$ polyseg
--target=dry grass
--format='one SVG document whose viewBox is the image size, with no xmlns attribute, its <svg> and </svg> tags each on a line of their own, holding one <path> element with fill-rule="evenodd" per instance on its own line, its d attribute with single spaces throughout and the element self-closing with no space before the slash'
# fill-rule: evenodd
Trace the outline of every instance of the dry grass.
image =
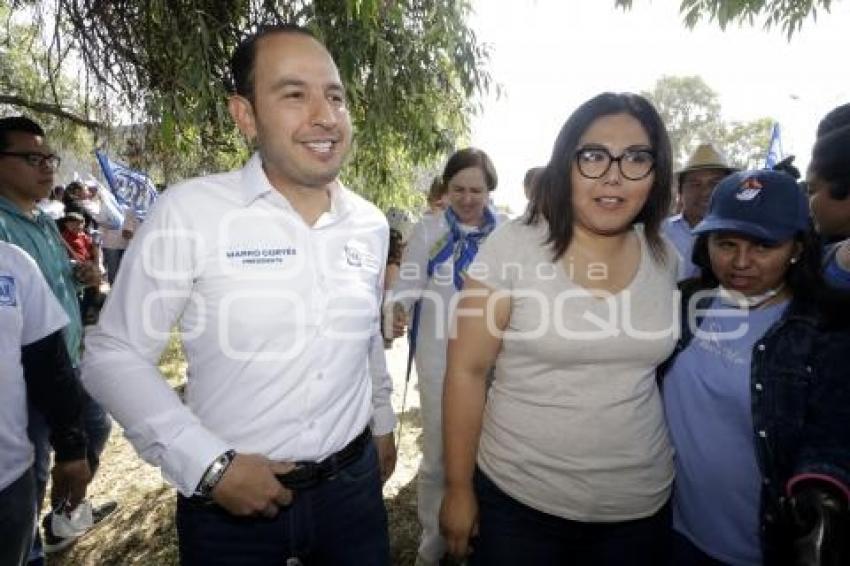
<svg viewBox="0 0 850 566">
<path fill-rule="evenodd" d="M 96 503 L 114 499 L 121 504 L 111 519 L 64 552 L 51 556 L 50 564 L 58 566 L 141 565 L 169 566 L 179 564 L 174 517 L 175 492 L 161 477 L 157 469 L 143 462 L 136 454 L 116 424 L 102 458 L 103 464 L 88 492 Z M 396 472 L 384 487 L 384 494 L 389 516 L 392 562 L 397 565 L 414 564 L 419 533 L 416 511 L 416 488 L 415 475 L 420 456 L 418 441 L 421 430 L 414 376 L 410 387 Z M 160 368 L 172 386 L 178 388 L 184 383 L 186 366 L 179 340 L 175 335 L 161 359 Z M 404 376 L 405 345 L 398 342 L 388 353 L 388 362 L 396 384 L 393 402 L 396 412 L 400 410 Z"/>
</svg>

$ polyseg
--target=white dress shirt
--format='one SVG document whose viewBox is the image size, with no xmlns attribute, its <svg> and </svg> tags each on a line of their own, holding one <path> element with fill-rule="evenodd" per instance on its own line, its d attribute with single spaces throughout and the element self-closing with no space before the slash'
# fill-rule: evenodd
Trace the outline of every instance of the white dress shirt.
<svg viewBox="0 0 850 566">
<path fill-rule="evenodd" d="M 97 325 L 88 335 L 82 377 L 86 389 L 121 423 L 128 438 L 144 459 L 162 468 L 163 475 L 185 495 L 191 495 L 210 462 L 229 448 L 282 461 L 319 461 L 343 448 L 371 422 L 374 435 L 390 433 L 396 422 L 390 402 L 392 383 L 386 369 L 379 327 L 379 309 L 388 244 L 388 225 L 379 209 L 338 184 L 331 192 L 331 209 L 310 226 L 270 184 L 256 153 L 242 170 L 189 180 L 165 191 L 145 220 L 125 255 L 120 272 Z M 188 364 L 185 406 L 157 370 L 157 363 L 173 326 L 178 320 Z"/>
</svg>

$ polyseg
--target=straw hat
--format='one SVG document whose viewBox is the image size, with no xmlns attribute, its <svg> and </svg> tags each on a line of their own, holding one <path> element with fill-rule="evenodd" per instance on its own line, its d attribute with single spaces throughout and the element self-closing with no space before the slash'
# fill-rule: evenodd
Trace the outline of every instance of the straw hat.
<svg viewBox="0 0 850 566">
<path fill-rule="evenodd" d="M 739 170 L 737 167 L 731 166 L 725 156 L 712 143 L 705 143 L 699 145 L 691 155 L 683 168 L 675 172 L 677 178 L 681 183 L 681 176 L 685 173 L 693 171 L 718 169 L 724 171 L 728 174 Z"/>
</svg>

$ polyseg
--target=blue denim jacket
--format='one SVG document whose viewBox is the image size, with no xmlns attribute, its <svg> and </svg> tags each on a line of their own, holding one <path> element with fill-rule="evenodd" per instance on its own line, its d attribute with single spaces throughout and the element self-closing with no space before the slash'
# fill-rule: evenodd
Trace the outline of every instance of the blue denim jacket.
<svg viewBox="0 0 850 566">
<path fill-rule="evenodd" d="M 791 564 L 793 538 L 786 520 L 787 496 L 796 482 L 809 480 L 827 482 L 846 494 L 850 493 L 850 339 L 849 320 L 840 328 L 828 327 L 812 303 L 794 298 L 781 319 L 754 345 L 750 381 L 756 454 L 762 477 L 761 518 L 764 561 L 766 566 Z M 683 294 L 683 321 L 682 336 L 673 354 L 660 368 L 659 375 L 662 379 L 678 353 L 685 349 L 693 335 L 687 321 L 687 305 L 693 293 L 686 290 Z M 700 301 L 697 307 L 707 308 L 710 297 Z"/>
</svg>

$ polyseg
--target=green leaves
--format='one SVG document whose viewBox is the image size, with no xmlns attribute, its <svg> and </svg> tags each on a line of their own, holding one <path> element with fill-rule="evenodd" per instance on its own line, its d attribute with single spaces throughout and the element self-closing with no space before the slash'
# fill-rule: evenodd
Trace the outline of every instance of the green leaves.
<svg viewBox="0 0 850 566">
<path fill-rule="evenodd" d="M 717 23 L 721 29 L 725 29 L 731 23 L 754 25 L 757 20 L 763 19 L 765 28 L 781 27 L 790 41 L 794 33 L 800 30 L 807 18 L 816 19 L 819 8 L 829 13 L 833 0 L 681 0 L 679 10 L 687 27 L 692 28 L 703 19 Z M 615 0 L 616 5 L 624 9 L 632 9 L 633 0 Z"/>
<path fill-rule="evenodd" d="M 122 119 L 147 124 L 137 157 L 141 167 L 161 166 L 167 181 L 233 164 L 248 154 L 225 108 L 229 55 L 244 35 L 260 25 L 289 22 L 305 25 L 321 37 L 336 60 L 348 93 L 358 149 L 344 172 L 344 182 L 383 206 L 412 204 L 422 197 L 411 191 L 422 169 L 434 167 L 469 129 L 470 98 L 489 89 L 490 77 L 483 69 L 488 53 L 465 23 L 469 10 L 468 0 L 292 0 L 288 1 L 258 0 L 114 0 L 106 3 L 92 0 L 57 0 L 58 14 L 55 23 L 78 54 L 90 80 L 101 88 L 114 90 L 111 100 L 119 103 Z M 54 23 L 43 18 L 42 27 Z"/>
<path fill-rule="evenodd" d="M 726 122 L 722 119 L 720 105 L 717 94 L 698 76 L 664 76 L 658 79 L 652 91 L 640 93 L 652 101 L 667 127 L 672 146 L 674 163 L 678 167 L 684 164 L 690 154 L 699 143 L 713 143 L 726 154 L 732 163 L 741 168 L 760 166 L 765 156 L 773 121 L 769 117 L 745 122 Z"/>
</svg>

